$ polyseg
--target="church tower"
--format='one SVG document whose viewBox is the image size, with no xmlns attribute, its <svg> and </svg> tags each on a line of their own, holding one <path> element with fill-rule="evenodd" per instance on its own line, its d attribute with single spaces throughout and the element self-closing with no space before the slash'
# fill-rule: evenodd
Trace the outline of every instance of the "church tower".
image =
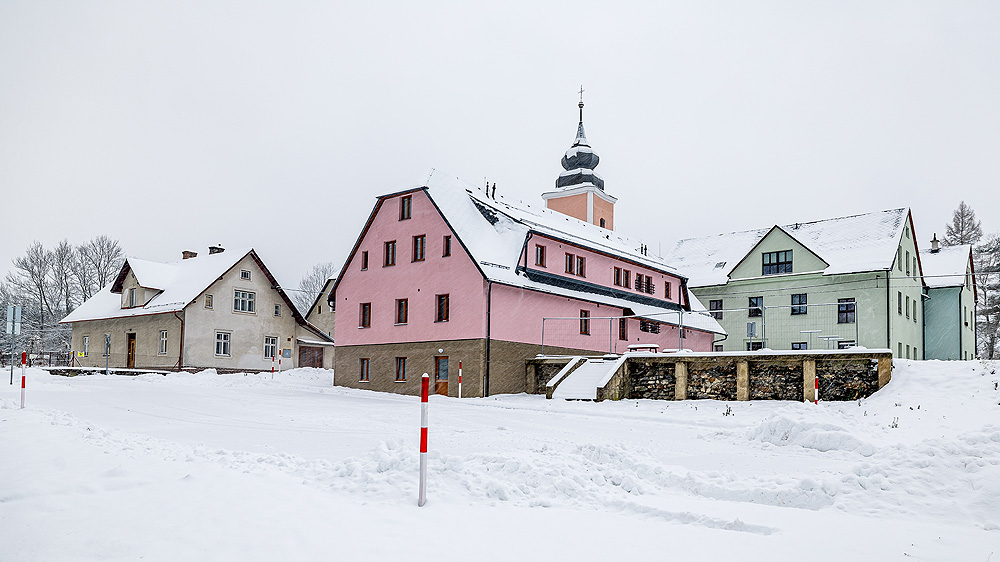
<svg viewBox="0 0 1000 562">
<path fill-rule="evenodd" d="M 560 174 L 556 182 L 556 190 L 541 194 L 548 208 L 613 231 L 614 204 L 618 200 L 604 191 L 604 180 L 593 171 L 599 163 L 599 158 L 589 145 L 584 132 L 582 91 L 581 87 L 581 99 L 579 103 L 580 117 L 575 142 L 562 158 L 561 164 L 565 171 Z"/>
</svg>

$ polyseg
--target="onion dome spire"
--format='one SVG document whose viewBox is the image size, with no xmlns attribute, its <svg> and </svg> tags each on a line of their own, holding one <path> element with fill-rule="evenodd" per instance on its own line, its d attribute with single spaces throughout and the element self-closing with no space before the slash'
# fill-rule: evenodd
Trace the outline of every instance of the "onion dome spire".
<svg viewBox="0 0 1000 562">
<path fill-rule="evenodd" d="M 583 113 L 584 103 L 582 98 L 583 88 L 581 87 L 580 93 L 581 97 L 578 105 L 580 112 L 580 118 L 574 143 L 561 159 L 561 164 L 565 171 L 561 173 L 556 182 L 556 188 L 567 188 L 588 185 L 592 185 L 602 190 L 604 189 L 604 181 L 593 170 L 599 164 L 599 158 L 589 145 L 585 133 L 583 121 Z"/>
</svg>

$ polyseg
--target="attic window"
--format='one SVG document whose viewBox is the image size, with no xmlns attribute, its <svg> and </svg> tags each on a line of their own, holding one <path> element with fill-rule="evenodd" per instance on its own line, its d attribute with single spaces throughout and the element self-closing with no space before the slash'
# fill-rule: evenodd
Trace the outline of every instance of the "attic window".
<svg viewBox="0 0 1000 562">
<path fill-rule="evenodd" d="M 715 269 L 719 269 L 723 268 L 726 264 L 728 262 L 722 261 L 721 262 L 717 262 L 714 267 Z"/>
<path fill-rule="evenodd" d="M 251 272 L 248 270 L 241 270 L 240 276 L 241 275 L 241 280 L 251 280 Z"/>
<path fill-rule="evenodd" d="M 768 252 L 762 254 L 762 275 L 771 275 L 785 273 L 792 273 L 792 250 L 786 250 L 788 251 Z"/>
</svg>

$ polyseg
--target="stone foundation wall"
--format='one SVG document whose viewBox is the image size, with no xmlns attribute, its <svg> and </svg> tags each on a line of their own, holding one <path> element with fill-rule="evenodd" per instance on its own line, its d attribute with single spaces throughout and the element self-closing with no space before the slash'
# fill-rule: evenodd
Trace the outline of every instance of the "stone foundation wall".
<svg viewBox="0 0 1000 562">
<path fill-rule="evenodd" d="M 632 399 L 647 399 L 674 400 L 676 383 L 675 372 L 675 365 L 671 363 L 645 363 L 637 361 L 628 363 L 627 368 L 628 376 L 628 388 L 624 389 L 622 396 Z"/>
<path fill-rule="evenodd" d="M 736 362 L 713 362 L 703 363 L 688 363 L 687 399 L 701 399 L 736 400 L 737 396 Z"/>
<path fill-rule="evenodd" d="M 820 400 L 835 401 L 847 401 L 860 399 L 872 395 L 879 387 L 879 381 L 877 365 L 876 361 L 864 359 L 851 361 L 845 360 L 817 361 L 816 373 L 819 378 Z"/>
<path fill-rule="evenodd" d="M 791 363 L 754 362 L 749 362 L 749 400 L 802 400 L 803 378 L 803 366 L 801 362 Z"/>
</svg>

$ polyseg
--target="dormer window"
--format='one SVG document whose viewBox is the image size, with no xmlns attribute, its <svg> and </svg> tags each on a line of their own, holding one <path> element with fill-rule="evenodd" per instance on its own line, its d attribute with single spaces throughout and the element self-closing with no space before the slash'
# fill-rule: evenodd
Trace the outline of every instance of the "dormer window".
<svg viewBox="0 0 1000 562">
<path fill-rule="evenodd" d="M 136 288 L 129 288 L 128 304 L 128 308 L 132 308 L 136 306 Z"/>
<path fill-rule="evenodd" d="M 241 280 L 247 280 L 247 281 L 251 280 L 251 272 L 248 270 L 241 270 Z"/>
<path fill-rule="evenodd" d="M 792 273 L 792 250 L 786 250 L 788 251 L 768 252 L 762 254 L 762 275 L 770 275 L 786 273 Z"/>
</svg>

